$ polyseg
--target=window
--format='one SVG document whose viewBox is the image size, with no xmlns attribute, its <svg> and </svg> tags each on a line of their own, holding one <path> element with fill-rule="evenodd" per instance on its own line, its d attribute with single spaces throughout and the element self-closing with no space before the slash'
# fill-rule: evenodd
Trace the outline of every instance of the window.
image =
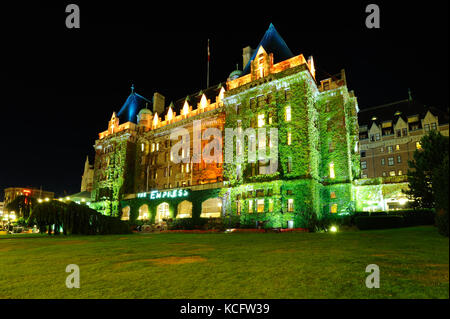
<svg viewBox="0 0 450 319">
<path fill-rule="evenodd" d="M 361 169 L 365 170 L 366 168 L 367 170 L 367 163 L 368 162 L 365 161 L 361 162 Z"/>
<path fill-rule="evenodd" d="M 160 142 L 156 143 L 156 151 L 159 151 L 159 143 Z"/>
<path fill-rule="evenodd" d="M 288 199 L 288 212 L 293 212 L 294 210 L 294 199 Z"/>
<path fill-rule="evenodd" d="M 333 179 L 335 178 L 334 163 L 330 163 L 329 166 L 329 170 L 330 178 Z"/>
<path fill-rule="evenodd" d="M 287 170 L 287 171 L 289 174 L 292 170 L 292 158 L 290 157 L 288 157 Z"/>
<path fill-rule="evenodd" d="M 429 124 L 425 124 L 424 127 L 425 131 L 430 131 L 430 125 Z"/>
<path fill-rule="evenodd" d="M 402 130 L 402 134 L 403 136 L 407 136 L 407 128 L 403 128 Z"/>
<path fill-rule="evenodd" d="M 385 158 L 382 158 L 381 161 L 381 165 L 385 165 Z"/>
<path fill-rule="evenodd" d="M 431 130 L 436 130 L 437 128 L 437 124 L 435 123 L 431 123 Z"/>
<path fill-rule="evenodd" d="M 402 175 L 402 170 L 399 170 L 398 172 L 398 176 L 402 176 L 403 174 Z"/>
<path fill-rule="evenodd" d="M 380 134 L 378 133 L 376 133 L 375 138 L 377 141 L 380 140 Z"/>
<path fill-rule="evenodd" d="M 382 172 L 382 176 L 385 177 L 387 176 L 386 172 Z"/>
<path fill-rule="evenodd" d="M 330 197 L 331 199 L 335 199 L 336 197 L 336 195 L 334 191 L 330 193 Z"/>
<path fill-rule="evenodd" d="M 337 204 L 332 204 L 330 208 L 330 213 L 337 213 Z"/>
<path fill-rule="evenodd" d="M 169 169 L 169 176 L 172 176 L 173 171 L 171 166 Z"/>
<path fill-rule="evenodd" d="M 264 114 L 259 114 L 258 117 L 258 127 L 260 127 L 260 128 L 264 126 L 265 122 Z"/>
<path fill-rule="evenodd" d="M 291 132 L 288 132 L 287 135 L 287 145 L 291 145 Z"/>
<path fill-rule="evenodd" d="M 250 101 L 249 105 L 250 103 L 250 107 L 253 111 L 255 109 L 256 103 L 255 99 L 253 98 L 251 98 Z"/>
<path fill-rule="evenodd" d="M 366 151 L 361 151 L 361 156 L 362 158 L 366 157 Z"/>
<path fill-rule="evenodd" d="M 389 175 L 392 176 L 396 176 L 395 171 L 390 171 Z"/>
<path fill-rule="evenodd" d="M 181 167 L 181 173 L 184 173 L 184 164 L 182 164 Z"/>
<path fill-rule="evenodd" d="M 398 151 L 400 150 L 400 145 L 397 144 L 395 147 L 395 150 Z"/>
<path fill-rule="evenodd" d="M 145 152 L 144 151 L 145 146 L 144 143 L 141 143 L 141 152 Z"/>
<path fill-rule="evenodd" d="M 154 152 L 155 150 L 155 143 L 152 143 L 151 150 L 151 152 Z"/>
<path fill-rule="evenodd" d="M 375 141 L 375 139 L 374 135 L 370 135 L 370 140 L 371 142 Z"/>
<path fill-rule="evenodd" d="M 393 151 L 393 147 L 392 146 L 388 146 L 388 153 L 392 153 Z"/>
<path fill-rule="evenodd" d="M 384 153 L 384 147 L 381 147 L 380 150 L 381 153 Z"/>
<path fill-rule="evenodd" d="M 189 173 L 190 171 L 190 167 L 189 163 L 186 163 L 186 173 Z"/>
<path fill-rule="evenodd" d="M 237 200 L 236 203 L 237 215 L 240 215 L 241 213 L 241 204 L 240 200 Z"/>
<path fill-rule="evenodd" d="M 285 109 L 285 120 L 287 121 L 291 121 L 291 107 L 289 104 Z"/>
<path fill-rule="evenodd" d="M 389 157 L 388 160 L 388 164 L 389 166 L 393 166 L 394 164 L 394 158 L 393 157 Z"/>
<path fill-rule="evenodd" d="M 264 197 L 264 189 L 259 189 L 257 190 L 256 191 L 256 197 Z"/>
<path fill-rule="evenodd" d="M 253 200 L 249 200 L 248 205 L 249 214 L 250 213 L 254 212 L 253 211 Z"/>
<path fill-rule="evenodd" d="M 260 213 L 264 212 L 264 199 L 258 199 L 257 202 L 257 212 Z"/>
<path fill-rule="evenodd" d="M 422 149 L 421 144 L 420 142 L 416 142 L 416 149 L 418 150 Z"/>
<path fill-rule="evenodd" d="M 399 154 L 397 157 L 397 163 L 401 163 L 401 157 Z"/>
<path fill-rule="evenodd" d="M 361 178 L 367 178 L 368 177 L 367 174 L 363 174 L 362 173 Z"/>
<path fill-rule="evenodd" d="M 269 212 L 273 212 L 273 208 L 274 204 L 273 206 L 274 202 L 273 199 L 269 199 L 269 209 L 268 207 Z"/>
<path fill-rule="evenodd" d="M 164 177 L 167 177 L 168 170 L 167 166 L 165 169 L 164 167 Z"/>
<path fill-rule="evenodd" d="M 401 130 L 397 130 L 396 132 L 396 136 L 399 137 L 401 137 Z"/>
</svg>

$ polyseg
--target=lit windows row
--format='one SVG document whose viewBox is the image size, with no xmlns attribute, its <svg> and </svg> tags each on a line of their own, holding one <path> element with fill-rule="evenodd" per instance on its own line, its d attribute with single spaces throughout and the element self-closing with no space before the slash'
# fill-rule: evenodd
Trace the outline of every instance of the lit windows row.
<svg viewBox="0 0 450 319">
<path fill-rule="evenodd" d="M 260 213 L 264 213 L 265 209 L 265 200 L 263 199 L 258 199 L 254 200 L 252 199 L 248 201 L 248 212 L 251 213 L 255 212 Z M 294 199 L 288 199 L 287 202 L 287 211 L 289 212 L 293 212 L 294 210 Z M 274 204 L 274 200 L 269 198 L 268 203 L 268 212 L 273 212 Z M 240 215 L 242 207 L 241 208 L 241 203 L 238 199 L 238 201 L 236 201 L 237 213 L 239 215 Z"/>
</svg>

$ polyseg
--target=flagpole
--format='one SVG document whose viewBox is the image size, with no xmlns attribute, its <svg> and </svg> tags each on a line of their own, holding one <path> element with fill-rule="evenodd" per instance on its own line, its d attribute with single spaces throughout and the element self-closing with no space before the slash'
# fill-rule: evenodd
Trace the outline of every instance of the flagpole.
<svg viewBox="0 0 450 319">
<path fill-rule="evenodd" d="M 208 55 L 207 72 L 207 87 L 205 88 L 209 88 L 209 72 L 210 56 L 209 40 L 208 38 L 208 45 L 207 49 Z"/>
</svg>

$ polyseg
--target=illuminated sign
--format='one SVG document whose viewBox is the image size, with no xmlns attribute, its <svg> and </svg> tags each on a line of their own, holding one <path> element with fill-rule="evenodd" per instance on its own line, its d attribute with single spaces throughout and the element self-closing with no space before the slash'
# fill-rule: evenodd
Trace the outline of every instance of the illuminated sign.
<svg viewBox="0 0 450 319">
<path fill-rule="evenodd" d="M 155 199 L 174 198 L 186 197 L 189 196 L 189 191 L 186 189 L 179 189 L 177 190 L 165 191 L 159 192 L 161 191 L 152 191 L 148 193 L 139 193 L 137 194 L 137 198 L 148 198 L 151 200 Z"/>
</svg>

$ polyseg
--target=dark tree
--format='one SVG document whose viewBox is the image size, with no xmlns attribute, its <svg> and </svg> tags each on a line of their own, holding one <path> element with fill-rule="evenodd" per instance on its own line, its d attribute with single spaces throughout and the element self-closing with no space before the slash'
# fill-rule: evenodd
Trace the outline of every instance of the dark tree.
<svg viewBox="0 0 450 319">
<path fill-rule="evenodd" d="M 433 185 L 433 179 L 434 171 L 442 166 L 445 158 L 448 157 L 449 138 L 441 135 L 438 131 L 431 131 L 420 140 L 421 148 L 415 151 L 413 156 L 414 160 L 408 162 L 409 167 L 407 175 L 410 189 L 407 193 L 414 201 L 414 206 L 422 208 L 435 208 L 436 199 L 435 196 L 435 189 L 437 185 Z"/>
</svg>

